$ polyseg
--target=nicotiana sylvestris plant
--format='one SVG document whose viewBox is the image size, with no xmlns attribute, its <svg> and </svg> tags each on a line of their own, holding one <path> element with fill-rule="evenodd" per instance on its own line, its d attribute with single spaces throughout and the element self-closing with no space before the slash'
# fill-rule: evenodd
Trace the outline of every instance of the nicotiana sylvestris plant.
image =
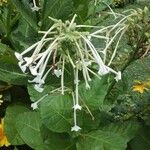
<svg viewBox="0 0 150 150">
<path fill-rule="evenodd" d="M 75 13 L 71 21 L 61 22 L 63 21 L 48 17 L 55 23 L 46 31 L 39 31 L 39 33 L 44 34 L 40 40 L 32 45 L 21 53 L 15 52 L 15 57 L 19 60 L 18 64 L 22 71 L 26 74 L 28 70 L 34 77 L 34 79 L 27 82 L 33 83 L 35 90 L 41 93 L 44 89 L 45 80 L 50 72 L 60 78 L 60 88 L 56 89 L 57 92 L 60 91 L 62 95 L 67 89 L 64 82 L 65 71 L 65 67 L 70 64 L 72 68 L 74 76 L 74 91 L 72 91 L 73 106 L 74 112 L 74 125 L 71 129 L 71 131 L 77 131 L 81 129 L 77 124 L 77 119 L 76 112 L 81 109 L 79 101 L 79 83 L 80 85 L 79 73 L 83 73 L 82 74 L 85 84 L 86 89 L 90 89 L 90 84 L 88 83 L 92 80 L 91 76 L 97 76 L 98 78 L 109 73 L 113 73 L 115 76 L 115 80 L 117 81 L 121 80 L 121 71 L 116 71 L 110 67 L 111 64 L 116 54 L 117 49 L 120 41 L 125 31 L 128 27 L 126 23 L 127 18 L 131 15 L 124 16 L 115 24 L 102 27 L 98 26 L 82 25 L 77 25 L 75 22 L 75 18 L 78 16 Z M 92 41 L 94 38 L 103 40 L 106 46 L 101 50 L 95 47 Z M 42 101 L 49 94 L 46 94 L 37 101 L 30 106 L 34 109 L 38 109 L 38 103 Z M 109 61 L 108 58 L 108 50 L 116 38 L 117 38 L 116 44 L 111 56 L 111 58 L 109 53 Z M 97 67 L 97 71 L 93 71 L 92 67 L 93 65 Z M 65 49 L 63 48 L 64 42 L 69 47 Z M 86 32 L 85 29 L 89 29 L 93 32 Z M 115 14 L 115 18 L 118 14 Z M 31 54 L 31 56 L 28 55 Z"/>
</svg>

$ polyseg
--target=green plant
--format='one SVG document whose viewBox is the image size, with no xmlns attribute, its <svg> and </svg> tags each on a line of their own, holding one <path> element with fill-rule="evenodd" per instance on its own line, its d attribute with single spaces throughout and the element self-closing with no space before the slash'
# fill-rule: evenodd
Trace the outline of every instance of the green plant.
<svg viewBox="0 0 150 150">
<path fill-rule="evenodd" d="M 128 1 L 119 1 L 103 0 L 82 1 L 80 0 L 38 0 L 29 1 L 23 0 L 15 0 L 3 1 L 0 1 L 0 94 L 4 96 L 0 102 L 0 108 L 1 118 L 4 118 L 4 130 L 0 130 L 0 146 L 6 145 L 9 142 L 13 149 L 17 149 L 54 150 L 63 150 L 67 149 L 74 150 L 101 150 L 105 149 L 112 150 L 123 150 L 127 149 L 132 150 L 137 149 L 137 141 L 139 140 L 143 147 L 143 150 L 149 150 L 149 144 L 145 142 L 150 139 L 145 131 L 149 129 L 149 74 L 150 24 L 150 9 L 146 2 Z M 8 141 L 3 141 L 1 135 L 6 135 Z M 145 140 L 140 137 L 139 134 L 144 136 Z"/>
</svg>

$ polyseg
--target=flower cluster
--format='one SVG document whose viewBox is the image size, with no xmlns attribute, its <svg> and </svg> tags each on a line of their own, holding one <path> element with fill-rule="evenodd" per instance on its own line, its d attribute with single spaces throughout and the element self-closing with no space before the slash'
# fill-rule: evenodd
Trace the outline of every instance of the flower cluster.
<svg viewBox="0 0 150 150">
<path fill-rule="evenodd" d="M 93 75 L 99 77 L 105 75 L 109 73 L 113 73 L 115 75 L 114 79 L 117 81 L 121 80 L 121 72 L 113 70 L 110 66 L 116 54 L 117 49 L 119 44 L 119 42 L 127 27 L 125 23 L 127 17 L 124 17 L 116 24 L 103 27 L 84 25 L 78 25 L 75 23 L 75 19 L 78 15 L 74 15 L 71 21 L 61 22 L 63 21 L 48 17 L 55 23 L 46 31 L 40 31 L 38 32 L 44 34 L 41 40 L 32 45 L 21 53 L 15 52 L 15 57 L 19 60 L 18 64 L 21 69 L 24 73 L 30 72 L 34 76 L 34 80 L 29 80 L 30 83 L 34 83 L 34 87 L 38 92 L 42 92 L 45 88 L 43 86 L 47 77 L 50 72 L 60 78 L 61 94 L 64 94 L 65 88 L 64 78 L 65 74 L 65 67 L 70 64 L 74 73 L 74 84 L 75 90 L 72 95 L 74 102 L 74 107 L 73 105 L 74 113 L 74 120 L 75 124 L 71 131 L 77 131 L 81 128 L 77 126 L 76 121 L 76 111 L 81 109 L 79 102 L 79 95 L 78 89 L 80 80 L 79 77 L 79 73 L 83 73 L 82 74 L 86 87 L 86 89 L 90 89 L 90 82 Z M 95 47 L 92 41 L 95 38 L 104 41 L 105 45 L 104 49 L 100 51 L 100 49 Z M 108 50 L 115 38 L 119 38 L 117 42 L 111 57 L 109 61 L 107 57 Z M 91 32 L 92 33 L 83 31 L 83 29 L 89 28 L 95 31 Z M 34 105 L 32 104 L 33 109 L 37 109 L 37 103 L 34 103 Z M 93 65 L 97 71 L 93 71 Z M 41 101 L 42 97 L 39 101 Z"/>
</svg>

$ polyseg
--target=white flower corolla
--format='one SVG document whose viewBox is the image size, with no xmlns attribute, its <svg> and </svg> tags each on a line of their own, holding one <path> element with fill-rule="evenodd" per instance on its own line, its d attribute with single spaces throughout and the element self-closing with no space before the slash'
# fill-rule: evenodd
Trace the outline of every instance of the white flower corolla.
<svg viewBox="0 0 150 150">
<path fill-rule="evenodd" d="M 33 7 L 31 8 L 33 12 L 34 11 L 39 11 L 40 8 L 36 5 L 36 1 L 34 0 L 33 1 Z"/>
<path fill-rule="evenodd" d="M 105 65 L 101 65 L 99 69 L 98 74 L 102 76 L 108 74 L 109 72 L 109 70 L 107 69 Z"/>
<path fill-rule="evenodd" d="M 76 100 L 75 100 L 75 94 L 72 92 L 73 104 L 74 106 L 73 106 L 73 110 L 74 110 L 74 126 L 71 128 L 71 131 L 74 131 L 76 132 L 79 131 L 81 128 L 77 125 L 77 116 L 76 113 L 77 113 L 77 109 L 81 110 L 81 106 L 79 106 L 78 104 L 76 104 Z M 77 108 L 74 107 L 77 106 Z M 77 105 L 78 105 L 78 106 Z"/>
<path fill-rule="evenodd" d="M 60 69 L 54 69 L 54 74 L 57 75 L 55 76 L 59 78 L 62 74 L 62 70 Z"/>
<path fill-rule="evenodd" d="M 30 9 L 32 9 L 32 11 L 39 11 L 40 8 L 38 6 L 34 6 Z"/>
<path fill-rule="evenodd" d="M 76 104 L 72 107 L 77 110 L 81 110 L 83 108 L 78 104 Z"/>
<path fill-rule="evenodd" d="M 33 110 L 38 109 L 38 105 L 43 99 L 44 101 L 44 97 L 45 99 L 48 95 L 49 94 L 45 94 L 45 95 L 40 98 L 40 99 L 35 102 L 31 104 L 31 106 Z"/>
<path fill-rule="evenodd" d="M 13 53 L 15 54 L 16 58 L 20 61 L 24 60 L 23 59 L 21 54 L 17 52 Z"/>
<path fill-rule="evenodd" d="M 78 126 L 76 125 L 75 124 L 72 128 L 71 126 L 71 131 L 75 131 L 76 132 L 82 129 Z"/>
<path fill-rule="evenodd" d="M 34 87 L 35 90 L 41 93 L 42 91 L 43 93 L 44 87 L 41 85 L 43 84 L 35 84 Z"/>
<path fill-rule="evenodd" d="M 111 72 L 116 75 L 114 79 L 118 82 L 120 79 L 121 81 L 121 71 L 116 72 L 116 71 L 111 68 L 107 66 L 105 67 Z"/>
<path fill-rule="evenodd" d="M 39 103 L 35 102 L 31 104 L 31 106 L 33 110 L 38 109 L 38 104 Z"/>
<path fill-rule="evenodd" d="M 116 75 L 115 79 L 118 83 L 119 79 L 120 81 L 122 77 L 121 76 L 121 71 L 118 71 Z"/>
</svg>

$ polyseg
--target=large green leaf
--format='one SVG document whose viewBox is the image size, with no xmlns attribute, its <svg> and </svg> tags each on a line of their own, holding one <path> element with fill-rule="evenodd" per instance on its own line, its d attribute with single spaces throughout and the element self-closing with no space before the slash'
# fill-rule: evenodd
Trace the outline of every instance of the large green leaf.
<svg viewBox="0 0 150 150">
<path fill-rule="evenodd" d="M 40 116 L 38 112 L 27 112 L 20 114 L 17 116 L 16 123 L 16 127 L 18 132 L 21 137 L 25 142 L 26 144 L 35 149 L 42 149 L 43 145 L 43 141 L 40 128 L 41 128 L 41 121 Z"/>
<path fill-rule="evenodd" d="M 127 146 L 127 142 L 133 137 L 133 133 L 134 135 L 136 130 L 135 126 L 130 124 L 128 125 L 118 124 L 120 125 L 114 124 L 113 124 L 109 126 L 101 129 L 99 130 L 93 131 L 89 133 L 85 134 L 82 134 L 80 139 L 79 140 L 77 144 L 77 149 L 80 150 L 125 150 Z"/>
<path fill-rule="evenodd" d="M 3 81 L 7 82 L 11 84 L 20 85 L 25 85 L 27 82 L 27 75 L 22 73 L 17 65 L 9 64 L 4 63 L 0 62 L 0 79 Z"/>
<path fill-rule="evenodd" d="M 68 134 L 60 133 L 62 134 L 58 133 L 55 133 L 49 130 L 44 126 L 42 126 L 42 131 L 44 142 L 44 150 L 77 150 L 73 148 L 76 146 L 75 145 L 75 141 L 74 143 L 73 141 Z"/>
<path fill-rule="evenodd" d="M 24 140 L 21 137 L 17 130 L 16 125 L 16 117 L 21 113 L 28 111 L 29 110 L 25 107 L 20 105 L 12 105 L 14 106 L 9 106 L 6 111 L 5 119 L 4 120 L 5 124 L 4 128 L 5 126 L 5 132 L 7 136 L 9 142 L 13 145 L 20 145 L 25 144 Z"/>
<path fill-rule="evenodd" d="M 71 123 L 70 118 L 73 118 L 71 117 L 72 107 L 72 97 L 70 95 L 66 95 L 55 94 L 48 96 L 44 99 L 41 102 L 40 110 L 41 114 L 41 117 L 43 122 L 47 127 L 49 129 L 55 132 L 61 132 L 70 131 L 71 127 Z"/>
<path fill-rule="evenodd" d="M 96 78 L 92 79 L 91 83 L 90 84 L 91 88 L 90 89 L 86 89 L 85 86 L 85 84 L 82 84 L 79 88 L 79 92 L 81 101 L 85 101 L 83 102 L 89 107 L 94 108 L 98 108 L 102 106 L 106 95 L 109 87 L 111 83 L 111 78 L 109 76 L 105 76 L 101 78 L 102 79 Z"/>
<path fill-rule="evenodd" d="M 16 64 L 16 59 L 14 55 L 14 52 L 6 45 L 2 43 L 0 43 L 0 61 L 4 63 L 9 63 Z"/>
<path fill-rule="evenodd" d="M 72 0 L 44 0 L 44 2 L 42 12 L 42 26 L 45 28 L 49 27 L 50 21 L 48 18 L 48 16 L 50 16 L 58 19 L 58 18 L 62 19 L 66 19 L 70 13 L 71 13 L 73 8 L 73 4 Z"/>
<path fill-rule="evenodd" d="M 17 10 L 21 15 L 28 23 L 29 24 L 31 24 L 29 25 L 35 29 L 37 29 L 37 25 L 35 16 L 31 9 L 29 4 L 28 1 L 13 0 L 10 1 L 15 5 L 15 6 Z"/>
<path fill-rule="evenodd" d="M 149 150 L 150 148 L 150 127 L 146 126 L 148 127 L 143 127 L 138 133 L 134 139 L 130 142 L 130 146 L 132 150 Z"/>
</svg>

